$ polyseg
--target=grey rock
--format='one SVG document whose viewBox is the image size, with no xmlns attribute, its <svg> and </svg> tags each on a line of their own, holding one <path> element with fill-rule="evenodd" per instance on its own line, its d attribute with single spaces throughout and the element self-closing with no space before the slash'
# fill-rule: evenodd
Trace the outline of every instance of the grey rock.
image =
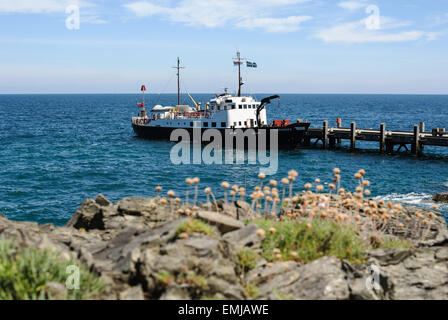
<svg viewBox="0 0 448 320">
<path fill-rule="evenodd" d="M 120 291 L 119 298 L 121 300 L 144 300 L 144 296 L 143 291 L 140 285 L 136 285 L 138 286 L 130 287 L 128 288 L 121 292 Z"/>
<path fill-rule="evenodd" d="M 393 255 L 393 250 L 380 251 L 370 255 L 369 263 L 378 265 L 382 276 L 385 280 L 386 294 L 386 299 L 400 300 L 431 299 L 444 300 L 448 299 L 448 288 L 446 284 L 448 283 L 448 263 L 445 258 L 448 254 L 448 247 L 430 248 L 414 249 L 404 256 L 400 251 L 401 258 L 398 264 L 396 259 L 391 259 L 390 256 Z"/>
<path fill-rule="evenodd" d="M 257 230 L 259 229 L 257 225 L 253 224 L 249 224 L 243 228 L 238 230 L 227 233 L 222 237 L 237 248 L 250 248 L 254 250 L 259 250 L 261 247 L 261 243 L 262 239 L 256 234 Z"/>
<path fill-rule="evenodd" d="M 222 234 L 243 228 L 245 226 L 244 223 L 233 218 L 215 212 L 207 211 L 199 211 L 197 215 L 198 218 L 203 220 L 212 225 L 216 225 L 219 230 Z"/>
<path fill-rule="evenodd" d="M 274 299 L 283 299 L 288 298 L 292 299 L 333 300 L 339 300 L 348 299 L 350 295 L 349 285 L 346 279 L 346 275 L 342 268 L 341 260 L 333 257 L 324 257 L 308 264 L 300 266 L 296 263 L 292 262 L 287 263 L 283 262 L 276 262 L 271 268 L 265 267 L 261 270 L 256 271 L 248 277 L 248 281 L 258 286 L 261 298 Z"/>
<path fill-rule="evenodd" d="M 191 299 L 189 294 L 187 290 L 176 285 L 172 285 L 167 288 L 165 292 L 161 295 L 160 300 L 189 300 Z"/>
<path fill-rule="evenodd" d="M 48 297 L 54 300 L 63 300 L 67 298 L 68 291 L 66 287 L 63 284 L 55 282 L 47 282 L 44 289 Z"/>
</svg>

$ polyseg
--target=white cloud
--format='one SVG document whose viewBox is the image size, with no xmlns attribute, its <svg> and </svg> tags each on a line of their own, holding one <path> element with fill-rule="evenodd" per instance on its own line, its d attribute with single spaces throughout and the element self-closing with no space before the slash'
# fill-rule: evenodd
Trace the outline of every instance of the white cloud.
<svg viewBox="0 0 448 320">
<path fill-rule="evenodd" d="M 70 5 L 78 5 L 81 7 L 89 7 L 93 6 L 91 3 L 83 1 L 73 0 L 0 0 L 0 12 L 7 13 L 48 13 L 65 12 L 65 9 Z"/>
<path fill-rule="evenodd" d="M 338 4 L 339 7 L 352 11 L 354 11 L 362 8 L 366 6 L 367 6 L 367 4 L 363 2 L 355 1 L 343 1 Z"/>
<path fill-rule="evenodd" d="M 266 12 L 273 12 L 277 9 L 292 8 L 297 5 L 310 1 L 311 0 L 248 0 L 244 1 L 234 0 L 181 0 L 176 6 L 172 7 L 157 4 L 147 1 L 140 1 L 127 4 L 124 6 L 133 12 L 139 17 L 153 16 L 158 15 L 172 22 L 183 23 L 193 26 L 202 26 L 210 28 L 230 25 L 241 28 L 251 29 L 260 28 L 270 32 L 287 32 L 296 31 L 299 27 L 301 23 L 311 19 L 311 17 L 303 15 L 292 15 L 285 17 L 274 17 L 266 15 Z"/>
<path fill-rule="evenodd" d="M 399 22 L 393 19 L 385 17 L 381 17 L 381 30 L 370 30 L 366 28 L 366 20 L 364 19 L 358 21 L 340 24 L 317 32 L 316 37 L 326 42 L 360 43 L 368 43 L 381 42 L 385 43 L 398 42 L 404 42 L 422 40 L 426 40 L 430 41 L 435 39 L 439 35 L 436 33 L 417 30 L 401 31 L 387 31 L 401 27 L 410 25 L 410 22 Z"/>
<path fill-rule="evenodd" d="M 66 14 L 67 7 L 74 5 L 79 6 L 82 10 L 80 15 L 81 23 L 96 24 L 108 23 L 92 12 L 92 8 L 96 7 L 95 3 L 81 0 L 0 0 L 0 13 L 15 14 Z"/>
<path fill-rule="evenodd" d="M 268 32 L 272 33 L 279 32 L 291 32 L 295 31 L 299 29 L 301 23 L 313 19 L 309 16 L 291 16 L 286 18 L 256 18 L 243 21 L 236 24 L 239 28 L 240 27 L 248 29 L 252 29 L 259 28 L 264 29 Z"/>
</svg>

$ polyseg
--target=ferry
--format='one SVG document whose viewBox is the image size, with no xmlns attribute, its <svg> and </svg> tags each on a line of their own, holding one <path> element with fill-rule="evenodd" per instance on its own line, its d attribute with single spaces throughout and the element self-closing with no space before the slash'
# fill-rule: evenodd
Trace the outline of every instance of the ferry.
<svg viewBox="0 0 448 320">
<path fill-rule="evenodd" d="M 304 134 L 309 129 L 310 123 L 299 120 L 293 123 L 289 120 L 275 120 L 268 124 L 265 107 L 273 100 L 278 100 L 280 105 L 280 97 L 276 95 L 266 97 L 258 101 L 251 96 L 245 96 L 240 93 L 243 83 L 241 75 L 241 67 L 245 61 L 238 51 L 233 64 L 238 66 L 238 94 L 234 96 L 228 93 L 226 88 L 224 93 L 218 94 L 212 99 L 207 102 L 202 109 L 200 102 L 198 103 L 187 93 L 192 102 L 192 106 L 180 104 L 180 72 L 181 68 L 179 57 L 177 61 L 177 75 L 178 93 L 177 106 L 166 106 L 156 105 L 147 112 L 145 108 L 144 95 L 146 88 L 143 84 L 141 88 L 143 95 L 143 102 L 137 104 L 140 110 L 137 116 L 132 117 L 132 127 L 137 136 L 148 139 L 161 139 L 170 140 L 171 134 L 175 129 L 186 129 L 192 134 L 194 129 L 200 129 L 201 133 L 209 129 L 217 129 L 224 135 L 229 133 L 260 136 L 261 130 L 265 130 L 268 145 L 269 144 L 270 130 L 278 130 L 278 147 L 294 147 L 302 142 Z"/>
</svg>

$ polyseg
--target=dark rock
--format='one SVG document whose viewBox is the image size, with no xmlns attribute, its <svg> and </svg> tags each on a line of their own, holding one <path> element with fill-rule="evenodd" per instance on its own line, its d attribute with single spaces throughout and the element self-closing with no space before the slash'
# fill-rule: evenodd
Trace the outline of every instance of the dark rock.
<svg viewBox="0 0 448 320">
<path fill-rule="evenodd" d="M 97 229 L 104 230 L 103 213 L 101 207 L 97 204 L 95 200 L 90 199 L 86 199 L 80 207 L 75 213 L 66 225 L 68 227 L 73 227 L 77 229 L 83 229 L 88 230 Z"/>
<path fill-rule="evenodd" d="M 438 202 L 448 202 L 448 192 L 443 192 L 441 193 L 435 194 L 433 197 L 433 201 Z"/>
<path fill-rule="evenodd" d="M 98 205 L 103 206 L 108 206 L 113 204 L 104 196 L 105 195 L 100 194 L 95 198 L 95 201 Z"/>
</svg>

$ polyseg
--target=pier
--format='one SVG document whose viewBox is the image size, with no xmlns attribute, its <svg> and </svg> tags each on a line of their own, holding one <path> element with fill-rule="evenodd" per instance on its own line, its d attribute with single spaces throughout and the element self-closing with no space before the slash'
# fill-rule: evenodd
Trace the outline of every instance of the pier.
<svg viewBox="0 0 448 320">
<path fill-rule="evenodd" d="M 402 149 L 415 155 L 421 155 L 426 146 L 433 146 L 448 147 L 448 132 L 443 128 L 435 128 L 428 132 L 426 131 L 424 122 L 414 125 L 414 131 L 406 131 L 388 130 L 385 123 L 381 123 L 377 129 L 361 129 L 357 128 L 356 122 L 351 122 L 350 127 L 342 127 L 340 119 L 338 119 L 336 127 L 329 127 L 328 120 L 323 121 L 322 128 L 309 128 L 304 137 L 303 144 L 306 147 L 316 146 L 320 141 L 322 149 L 333 149 L 340 145 L 342 140 L 346 140 L 350 141 L 350 151 L 356 151 L 356 146 L 358 141 L 369 141 L 378 142 L 378 151 L 383 154 L 391 154 L 395 152 L 400 152 Z"/>
</svg>

